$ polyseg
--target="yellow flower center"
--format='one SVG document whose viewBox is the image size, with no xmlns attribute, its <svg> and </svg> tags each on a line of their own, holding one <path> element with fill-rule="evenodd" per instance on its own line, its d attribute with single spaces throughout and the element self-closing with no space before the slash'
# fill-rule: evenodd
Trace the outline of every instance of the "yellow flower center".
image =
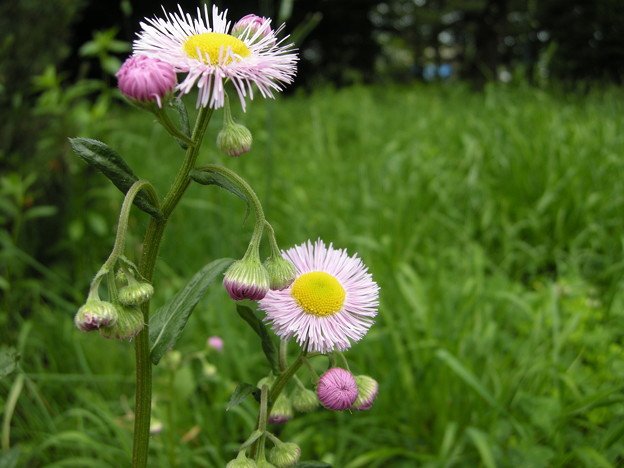
<svg viewBox="0 0 624 468">
<path fill-rule="evenodd" d="M 306 313 L 322 317 L 332 315 L 338 312 L 342 307 L 346 296 L 346 292 L 338 280 L 333 276 L 325 272 L 316 271 L 303 274 L 296 279 L 293 284 L 291 290 L 291 294 Z"/>
<path fill-rule="evenodd" d="M 244 57 L 248 57 L 251 53 L 243 41 L 233 36 L 227 34 L 221 33 L 208 32 L 208 33 L 195 34 L 187 39 L 183 46 L 184 51 L 189 57 L 203 61 L 205 63 L 210 63 L 214 64 L 218 63 L 222 49 L 231 49 L 232 53 Z M 237 57 L 228 56 L 222 64 L 228 64 L 235 60 L 241 60 Z"/>
</svg>

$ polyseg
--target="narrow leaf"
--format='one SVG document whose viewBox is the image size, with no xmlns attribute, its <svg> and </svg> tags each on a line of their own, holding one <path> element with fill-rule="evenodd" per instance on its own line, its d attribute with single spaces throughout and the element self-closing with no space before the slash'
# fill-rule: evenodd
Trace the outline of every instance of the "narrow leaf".
<svg viewBox="0 0 624 468">
<path fill-rule="evenodd" d="M 255 313 L 249 308 L 245 306 L 237 305 L 236 307 L 238 313 L 252 328 L 260 338 L 263 351 L 273 371 L 277 373 L 279 372 L 278 355 L 275 345 L 265 325 Z"/>
<path fill-rule="evenodd" d="M 226 407 L 226 411 L 228 411 L 232 408 L 238 405 L 244 401 L 249 395 L 253 394 L 258 401 L 260 397 L 260 390 L 254 385 L 246 383 L 239 383 L 230 398 Z"/>
<path fill-rule="evenodd" d="M 248 203 L 247 197 L 245 195 L 239 188 L 226 178 L 220 174 L 213 172 L 192 170 L 190 173 L 190 177 L 197 182 L 203 185 L 217 185 L 229 191 L 244 201 Z"/>
<path fill-rule="evenodd" d="M 104 143 L 97 140 L 86 138 L 70 138 L 70 143 L 75 153 L 82 159 L 89 164 L 93 166 L 105 175 L 124 195 L 129 189 L 138 179 L 132 170 L 119 154 Z M 149 198 L 144 192 L 141 192 L 135 197 L 134 204 L 142 210 L 151 215 L 158 218 L 162 217 L 162 215 L 157 207 L 153 205 Z"/>
<path fill-rule="evenodd" d="M 496 468 L 495 459 L 489 443 L 485 434 L 481 431 L 472 427 L 466 428 L 466 433 L 473 443 L 477 449 L 480 455 L 483 465 L 487 468 Z"/>
<path fill-rule="evenodd" d="M 11 374 L 16 370 L 19 359 L 19 355 L 15 349 L 11 347 L 2 347 L 0 350 L 0 378 L 6 377 Z"/>
<path fill-rule="evenodd" d="M 180 98 L 170 100 L 170 106 L 177 112 L 182 133 L 183 133 L 190 138 L 191 134 L 190 124 L 188 115 L 186 107 L 184 103 Z M 177 141 L 183 149 L 187 149 L 187 144 L 179 140 Z"/>
<path fill-rule="evenodd" d="M 153 363 L 157 364 L 165 353 L 175 345 L 183 330 L 193 309 L 204 295 L 207 289 L 214 279 L 228 267 L 234 260 L 225 258 L 213 261 L 205 266 L 192 277 L 185 287 L 160 308 L 151 316 L 149 329 L 150 341 L 150 357 Z"/>
</svg>

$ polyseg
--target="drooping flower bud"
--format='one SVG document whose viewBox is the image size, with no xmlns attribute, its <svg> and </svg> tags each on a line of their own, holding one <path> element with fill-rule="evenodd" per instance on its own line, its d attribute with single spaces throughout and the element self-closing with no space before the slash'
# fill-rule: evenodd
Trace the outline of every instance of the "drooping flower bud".
<svg viewBox="0 0 624 468">
<path fill-rule="evenodd" d="M 228 155 L 233 157 L 237 157 L 250 151 L 253 141 L 252 133 L 243 125 L 232 121 L 230 122 L 226 122 L 218 134 L 217 139 L 217 146 L 219 150 Z"/>
<path fill-rule="evenodd" d="M 297 444 L 289 442 L 286 443 L 282 442 L 278 442 L 269 452 L 268 460 L 278 468 L 286 468 L 294 466 L 299 461 L 301 454 L 301 449 Z"/>
<path fill-rule="evenodd" d="M 128 98 L 139 103 L 146 103 L 156 101 L 158 107 L 162 107 L 162 99 L 173 90 L 177 82 L 177 78 L 174 68 L 169 64 L 158 59 L 139 55 L 135 55 L 128 58 L 122 65 L 116 75 L 120 91 Z"/>
<path fill-rule="evenodd" d="M 275 39 L 271 27 L 269 19 L 252 14 L 248 14 L 235 23 L 230 34 L 240 39 L 245 38 L 249 39 L 252 43 L 258 42 L 268 37 L 271 39 L 271 46 L 275 44 Z"/>
<path fill-rule="evenodd" d="M 351 373 L 344 369 L 335 367 L 330 369 L 323 374 L 320 379 L 317 386 L 317 395 L 321 404 L 328 409 L 336 411 L 341 411 L 350 408 L 355 401 L 358 395 L 358 388 L 354 377 Z"/>
<path fill-rule="evenodd" d="M 244 450 L 241 450 L 236 458 L 227 463 L 226 468 L 255 468 L 258 466 L 254 460 L 246 457 Z"/>
<path fill-rule="evenodd" d="M 298 387 L 292 392 L 291 398 L 294 410 L 301 413 L 305 413 L 310 412 L 316 409 L 319 405 L 319 401 L 315 392 L 311 390 L 302 387 Z"/>
<path fill-rule="evenodd" d="M 352 406 L 354 409 L 361 410 L 367 410 L 371 408 L 374 401 L 377 397 L 379 386 L 377 381 L 371 377 L 366 375 L 360 375 L 355 377 L 355 379 L 358 391 L 358 395 Z"/>
<path fill-rule="evenodd" d="M 259 260 L 252 258 L 244 258 L 235 262 L 229 267 L 224 276 L 223 285 L 232 299 L 237 300 L 249 299 L 258 301 L 264 297 L 269 289 L 270 283 L 268 273 Z"/>
<path fill-rule="evenodd" d="M 74 319 L 75 326 L 82 331 L 86 332 L 114 325 L 118 317 L 117 311 L 114 305 L 108 302 L 95 299 L 89 299 L 84 305 L 80 307 Z"/>
<path fill-rule="evenodd" d="M 296 276 L 296 269 L 292 262 L 280 256 L 272 255 L 264 261 L 264 266 L 269 276 L 270 286 L 270 290 L 281 290 L 285 289 L 292 284 Z"/>
<path fill-rule="evenodd" d="M 120 289 L 119 292 L 118 299 L 121 304 L 128 306 L 138 306 L 148 301 L 154 295 L 154 288 L 150 283 L 131 280 L 128 285 Z"/>
<path fill-rule="evenodd" d="M 268 422 L 272 424 L 281 424 L 285 423 L 293 417 L 293 409 L 292 404 L 289 398 L 283 393 L 279 395 L 272 408 L 268 418 Z"/>
<path fill-rule="evenodd" d="M 112 326 L 100 329 L 100 333 L 107 338 L 121 340 L 130 340 L 142 330 L 144 326 L 144 321 L 142 312 L 136 308 L 119 305 L 116 305 L 118 316 L 116 323 Z"/>
</svg>

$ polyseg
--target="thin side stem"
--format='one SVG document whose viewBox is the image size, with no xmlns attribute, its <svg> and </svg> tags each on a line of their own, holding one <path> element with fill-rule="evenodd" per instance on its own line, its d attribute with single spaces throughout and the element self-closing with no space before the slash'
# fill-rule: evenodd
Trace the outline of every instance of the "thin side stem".
<svg viewBox="0 0 624 468">
<path fill-rule="evenodd" d="M 169 217 L 190 183 L 189 173 L 195 165 L 203 137 L 212 114 L 212 109 L 202 108 L 199 112 L 191 138 L 194 144 L 187 148 L 184 161 L 178 172 L 170 189 L 163 202 L 161 211 L 163 215 L 161 219 L 152 218 L 147 228 L 143 244 L 143 253 L 139 265 L 139 272 L 142 277 L 151 282 L 158 253 L 163 234 Z M 136 387 L 134 433 L 132 461 L 133 468 L 143 468 L 147 466 L 151 409 L 152 381 L 152 367 L 150 359 L 149 336 L 149 302 L 141 305 L 145 326 L 137 336 L 135 342 L 136 370 Z"/>
</svg>

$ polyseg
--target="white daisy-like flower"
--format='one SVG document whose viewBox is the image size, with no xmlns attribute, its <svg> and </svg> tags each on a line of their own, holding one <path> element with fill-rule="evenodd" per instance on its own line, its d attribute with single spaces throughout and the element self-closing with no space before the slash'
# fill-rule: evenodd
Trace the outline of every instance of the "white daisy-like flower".
<svg viewBox="0 0 624 468">
<path fill-rule="evenodd" d="M 351 347 L 351 342 L 360 340 L 370 328 L 377 313 L 379 288 L 363 263 L 356 255 L 350 257 L 345 250 L 335 249 L 331 244 L 327 247 L 320 239 L 313 244 L 308 242 L 285 251 L 283 256 L 294 264 L 296 271 L 296 277 L 292 285 L 282 290 L 270 290 L 259 303 L 260 308 L 266 312 L 265 320 L 271 324 L 276 334 L 283 339 L 295 338 L 300 345 L 306 345 L 309 351 L 325 353 L 335 350 L 343 350 Z"/>
<path fill-rule="evenodd" d="M 165 18 L 153 18 L 141 23 L 141 30 L 133 44 L 133 53 L 159 59 L 172 65 L 177 73 L 188 73 L 176 89 L 186 95 L 196 86 L 198 90 L 197 107 L 221 108 L 224 104 L 226 82 L 231 82 L 236 90 L 244 110 L 246 98 L 253 99 L 254 85 L 263 97 L 273 97 L 273 92 L 282 90 L 282 85 L 291 83 L 296 73 L 297 54 L 292 44 L 284 44 L 284 39 L 278 40 L 277 35 L 283 27 L 273 30 L 269 19 L 262 22 L 247 22 L 242 28 L 239 24 L 235 31 L 236 35 L 231 34 L 230 22 L 226 20 L 227 10 L 219 12 L 217 7 L 213 5 L 211 19 L 206 4 L 202 10 L 198 7 L 195 18 L 183 11 L 179 5 L 177 13 L 169 13 L 164 10 Z"/>
</svg>

